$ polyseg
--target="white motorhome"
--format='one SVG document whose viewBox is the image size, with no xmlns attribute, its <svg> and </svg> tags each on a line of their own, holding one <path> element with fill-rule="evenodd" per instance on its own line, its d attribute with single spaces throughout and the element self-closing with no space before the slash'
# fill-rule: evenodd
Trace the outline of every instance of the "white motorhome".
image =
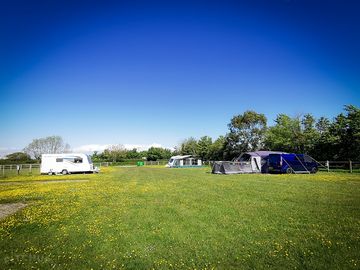
<svg viewBox="0 0 360 270">
<path fill-rule="evenodd" d="M 166 166 L 167 167 L 173 168 L 186 167 L 201 167 L 202 165 L 202 161 L 199 159 L 194 158 L 192 155 L 186 155 L 182 156 L 178 155 L 180 156 L 172 156 Z"/>
<path fill-rule="evenodd" d="M 62 173 L 60 174 L 81 173 L 90 173 L 99 172 L 98 168 L 94 166 L 90 156 L 85 154 L 79 153 L 68 153 L 66 154 L 43 154 L 41 158 L 41 162 L 40 171 L 41 174 L 57 174 Z"/>
</svg>

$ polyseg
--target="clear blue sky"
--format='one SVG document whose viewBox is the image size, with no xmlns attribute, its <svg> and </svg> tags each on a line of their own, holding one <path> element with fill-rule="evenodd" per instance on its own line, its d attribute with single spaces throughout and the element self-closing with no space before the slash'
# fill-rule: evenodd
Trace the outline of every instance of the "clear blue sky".
<svg viewBox="0 0 360 270">
<path fill-rule="evenodd" d="M 278 113 L 296 115 L 309 112 L 317 116 L 333 117 L 342 111 L 345 104 L 360 105 L 360 4 L 356 1 L 309 1 L 293 0 L 209 1 L 30 1 L 4 0 L 0 2 L 0 149 L 13 148 L 21 149 L 36 138 L 59 134 L 73 147 L 89 144 L 146 144 L 157 143 L 170 148 L 189 136 L 199 137 L 205 135 L 215 137 L 227 133 L 227 124 L 232 116 L 249 109 L 266 114 L 270 125 Z"/>
</svg>

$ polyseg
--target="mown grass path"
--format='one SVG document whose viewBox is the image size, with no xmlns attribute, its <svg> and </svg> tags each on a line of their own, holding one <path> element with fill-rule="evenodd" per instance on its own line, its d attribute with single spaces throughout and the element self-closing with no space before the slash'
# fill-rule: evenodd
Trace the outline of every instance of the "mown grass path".
<svg viewBox="0 0 360 270">
<path fill-rule="evenodd" d="M 0 269 L 28 269 L 32 268 L 47 269 L 170 269 L 242 269 L 263 268 L 286 269 L 293 268 L 310 269 L 358 269 L 360 264 L 360 175 L 339 173 L 321 173 L 314 175 L 211 175 L 208 169 L 172 169 L 143 167 L 139 168 L 108 168 L 98 175 L 42 176 L 13 177 L 0 180 L 0 203 L 22 202 L 28 204 L 26 208 L 0 221 Z"/>
</svg>

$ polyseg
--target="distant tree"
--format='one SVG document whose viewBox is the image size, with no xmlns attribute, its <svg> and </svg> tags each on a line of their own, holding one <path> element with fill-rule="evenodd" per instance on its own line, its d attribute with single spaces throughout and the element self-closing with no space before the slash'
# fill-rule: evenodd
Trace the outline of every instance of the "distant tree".
<svg viewBox="0 0 360 270">
<path fill-rule="evenodd" d="M 129 159 L 137 159 L 141 158 L 140 154 L 138 153 L 136 148 L 131 149 L 133 150 L 127 150 L 126 153 L 126 158 Z"/>
<path fill-rule="evenodd" d="M 215 161 L 224 160 L 224 155 L 226 140 L 224 136 L 219 136 L 219 138 L 215 140 L 213 144 L 210 146 L 209 153 L 209 160 Z"/>
<path fill-rule="evenodd" d="M 310 151 L 311 155 L 312 156 L 318 160 L 323 160 L 334 159 L 334 157 L 336 153 L 336 149 L 333 147 L 336 142 L 339 139 L 330 132 L 330 128 L 332 124 L 330 120 L 324 117 L 320 117 L 317 121 L 315 125 L 317 132 L 317 139 L 311 152 Z"/>
<path fill-rule="evenodd" d="M 6 157 L 7 160 L 9 161 L 18 162 L 16 163 L 20 162 L 24 162 L 31 161 L 31 159 L 30 155 L 27 154 L 22 152 L 14 152 L 16 153 L 8 154 Z"/>
<path fill-rule="evenodd" d="M 104 150 L 104 153 L 107 158 L 107 160 L 111 160 L 113 162 L 119 162 L 125 159 L 126 157 L 126 151 L 125 147 L 121 144 L 115 144 L 108 147 L 108 148 Z"/>
<path fill-rule="evenodd" d="M 144 159 L 146 159 L 148 152 L 146 151 L 140 151 L 139 154 L 139 158 Z"/>
<path fill-rule="evenodd" d="M 101 161 L 102 159 L 101 160 L 101 155 L 99 155 L 98 151 L 94 151 L 92 155 L 91 156 L 92 161 L 97 162 Z"/>
<path fill-rule="evenodd" d="M 163 147 L 163 152 L 162 159 L 170 159 L 170 158 L 173 154 L 173 153 L 170 149 L 164 148 Z"/>
<path fill-rule="evenodd" d="M 318 132 L 321 135 L 325 133 L 329 132 L 329 131 L 331 124 L 330 120 L 328 118 L 324 117 L 320 117 L 316 123 L 315 125 Z"/>
<path fill-rule="evenodd" d="M 356 160 L 360 160 L 360 109 L 352 105 L 346 105 L 345 110 L 346 114 L 340 113 L 335 119 L 335 120 L 330 127 L 330 133 L 332 136 L 333 141 L 332 146 L 336 151 L 336 153 L 333 158 L 336 159 L 342 159 L 346 160 L 349 159 Z"/>
<path fill-rule="evenodd" d="M 324 117 L 319 118 L 318 121 L 310 114 L 306 114 L 302 118 L 298 117 L 292 118 L 284 114 L 279 114 L 275 121 L 276 124 L 268 129 L 265 142 L 266 148 L 273 150 L 277 150 L 289 152 L 304 153 L 308 153 L 315 158 L 319 160 L 360 160 L 360 109 L 352 105 L 345 105 L 345 113 L 340 113 L 332 122 L 328 119 Z"/>
<path fill-rule="evenodd" d="M 275 121 L 276 124 L 268 129 L 265 140 L 265 147 L 271 150 L 289 152 L 299 152 L 301 147 L 302 136 L 301 131 L 301 122 L 299 117 L 292 118 L 287 115 L 283 114 L 279 114 Z"/>
<path fill-rule="evenodd" d="M 301 121 L 302 129 L 301 135 L 300 142 L 300 151 L 303 153 L 309 154 L 313 153 L 313 150 L 320 136 L 320 135 L 316 127 L 316 119 L 310 114 L 305 114 L 302 119 Z"/>
<path fill-rule="evenodd" d="M 170 158 L 172 153 L 171 152 L 169 149 L 166 149 L 158 147 L 150 147 L 147 152 L 147 160 L 152 161 L 154 161 L 162 159 L 168 159 Z"/>
<path fill-rule="evenodd" d="M 38 160 L 40 159 L 42 154 L 48 154 L 63 153 L 67 151 L 70 151 L 70 147 L 68 144 L 64 144 L 63 139 L 59 136 L 49 136 L 49 137 L 37 139 L 34 139 L 28 146 L 24 148 L 24 152 Z"/>
<path fill-rule="evenodd" d="M 184 140 L 181 144 L 179 148 L 179 151 L 181 155 L 192 155 L 197 156 L 198 153 L 197 152 L 198 148 L 197 141 L 195 138 L 191 137 L 189 138 Z"/>
<path fill-rule="evenodd" d="M 210 158 L 210 154 L 212 143 L 212 138 L 208 136 L 202 136 L 197 142 L 197 152 L 196 150 L 198 157 L 199 157 L 203 160 L 209 160 Z"/>
<path fill-rule="evenodd" d="M 263 146 L 264 138 L 267 126 L 267 120 L 264 114 L 260 114 L 253 111 L 247 111 L 242 114 L 234 116 L 229 124 L 228 123 L 229 132 L 226 137 L 226 148 L 228 155 L 234 157 L 239 155 L 240 153 L 248 151 L 255 151 L 261 149 Z"/>
<path fill-rule="evenodd" d="M 173 157 L 174 156 L 179 155 L 181 155 L 181 151 L 180 150 L 181 146 L 175 146 L 173 151 L 172 152 Z"/>
<path fill-rule="evenodd" d="M 353 105 L 345 105 L 345 110 L 347 114 L 347 122 L 348 124 L 347 133 L 344 139 L 345 141 L 348 145 L 346 150 L 348 151 L 348 158 L 351 159 L 356 160 L 360 160 L 360 108 L 357 107 Z"/>
</svg>

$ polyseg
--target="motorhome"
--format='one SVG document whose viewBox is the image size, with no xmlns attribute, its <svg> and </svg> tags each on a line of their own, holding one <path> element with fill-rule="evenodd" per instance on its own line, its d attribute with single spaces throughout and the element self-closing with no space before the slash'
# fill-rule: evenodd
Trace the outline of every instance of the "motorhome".
<svg viewBox="0 0 360 270">
<path fill-rule="evenodd" d="M 41 174 L 60 174 L 83 173 L 94 173 L 99 171 L 98 167 L 94 167 L 93 163 L 90 156 L 82 153 L 67 153 L 65 154 L 43 154 L 41 158 L 41 162 L 40 171 Z"/>
<path fill-rule="evenodd" d="M 202 165 L 202 160 L 198 159 L 197 159 L 191 155 L 182 155 L 184 156 L 179 155 L 177 156 L 172 156 L 166 166 L 167 167 L 173 168 L 190 167 L 201 167 Z"/>
</svg>

